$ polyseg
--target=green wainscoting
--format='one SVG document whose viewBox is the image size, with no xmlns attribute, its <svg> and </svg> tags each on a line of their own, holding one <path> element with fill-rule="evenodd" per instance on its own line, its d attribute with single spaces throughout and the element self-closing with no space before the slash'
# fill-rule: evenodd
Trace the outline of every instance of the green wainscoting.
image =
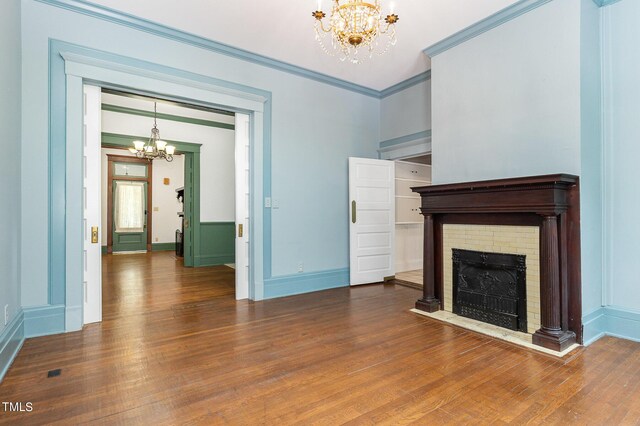
<svg viewBox="0 0 640 426">
<path fill-rule="evenodd" d="M 152 246 L 152 251 L 175 251 L 176 247 L 176 246 L 175 242 L 172 242 L 168 243 L 153 243 Z M 107 254 L 107 246 L 101 246 L 102 255 L 103 254 Z"/>
<path fill-rule="evenodd" d="M 212 266 L 235 262 L 235 222 L 200 222 L 200 236 L 199 240 L 200 248 L 200 254 L 195 256 L 195 266 Z"/>
<path fill-rule="evenodd" d="M 175 251 L 176 249 L 176 243 L 174 242 L 170 242 L 168 243 L 152 243 L 152 251 Z"/>
</svg>

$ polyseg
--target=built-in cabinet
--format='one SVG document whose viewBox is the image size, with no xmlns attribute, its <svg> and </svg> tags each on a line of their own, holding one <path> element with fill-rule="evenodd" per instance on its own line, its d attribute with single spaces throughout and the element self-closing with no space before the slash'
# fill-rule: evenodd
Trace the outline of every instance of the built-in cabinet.
<svg viewBox="0 0 640 426">
<path fill-rule="evenodd" d="M 395 161 L 396 226 L 396 273 L 420 269 L 422 268 L 423 239 L 423 217 L 420 213 L 420 195 L 411 191 L 412 187 L 431 185 L 431 165 L 421 164 L 404 161 Z"/>
</svg>

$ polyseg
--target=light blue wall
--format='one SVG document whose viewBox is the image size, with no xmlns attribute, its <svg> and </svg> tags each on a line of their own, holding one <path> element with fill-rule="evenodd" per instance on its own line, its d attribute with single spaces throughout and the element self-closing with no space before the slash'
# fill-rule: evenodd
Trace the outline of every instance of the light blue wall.
<svg viewBox="0 0 640 426">
<path fill-rule="evenodd" d="M 7 0 L 2 3 L 2 13 L 0 13 L 0 51 L 2 55 L 0 62 L 0 143 L 0 220 L 2 226 L 2 234 L 0 246 L 0 381 L 4 375 L 22 344 L 24 334 L 23 317 L 20 305 L 20 181 L 21 131 L 20 127 L 21 117 L 21 69 L 20 32 L 20 0 Z M 4 308 L 8 305 L 8 321 L 5 326 Z"/>
<path fill-rule="evenodd" d="M 431 80 L 429 79 L 386 97 L 382 98 L 380 109 L 380 137 L 381 141 L 385 141 L 402 137 L 408 135 L 420 133 L 431 129 Z"/>
<path fill-rule="evenodd" d="M 604 34 L 605 142 L 605 195 L 607 200 L 605 246 L 607 250 L 608 272 L 605 281 L 605 303 L 622 309 L 636 312 L 640 320 L 640 278 L 637 272 L 638 255 L 640 251 L 640 195 L 638 188 L 640 181 L 640 168 L 637 161 L 640 156 L 640 49 L 640 2 L 633 0 L 623 0 L 603 9 Z M 640 322 L 637 322 L 637 337 L 640 338 Z"/>
<path fill-rule="evenodd" d="M 0 50 L 2 57 L 0 64 L 0 139 L 0 199 L 0 222 L 2 226 L 2 234 L 0 248 L 0 335 L 4 328 L 4 306 L 9 304 L 9 316 L 11 320 L 18 314 L 20 306 L 19 298 L 20 208 L 20 159 L 21 151 L 20 144 L 21 98 L 20 7 L 20 0 L 8 0 L 3 2 L 0 17 Z"/>
<path fill-rule="evenodd" d="M 348 156 L 377 158 L 379 100 L 370 98 L 308 81 L 301 81 L 293 87 L 281 74 L 277 90 L 273 96 L 274 123 L 272 161 L 272 173 L 273 179 L 272 198 L 278 202 L 280 208 L 272 209 L 273 266 L 272 274 L 276 276 L 296 274 L 298 263 L 302 262 L 305 273 L 349 267 L 348 191 Z M 274 81 L 266 88 L 272 91 Z"/>
<path fill-rule="evenodd" d="M 583 317 L 602 306 L 602 191 L 602 128 L 602 101 L 601 96 L 602 86 L 600 37 L 600 10 L 592 0 L 581 0 L 581 57 L 581 96 L 580 100 L 581 116 L 581 147 L 580 151 L 581 169 L 580 177 L 581 217 L 582 288 Z"/>
<path fill-rule="evenodd" d="M 500 178 L 563 172 L 580 174 L 580 0 L 556 0 L 539 7 L 448 50 L 432 58 L 432 105 L 433 183 L 443 183 Z"/>
<path fill-rule="evenodd" d="M 254 87 L 272 92 L 272 198 L 279 200 L 279 208 L 272 211 L 272 276 L 296 275 L 298 262 L 303 262 L 305 272 L 334 271 L 348 266 L 347 156 L 376 157 L 379 139 L 378 124 L 380 101 L 376 96 L 368 96 L 168 39 L 31 0 L 24 0 L 23 5 L 23 115 L 30 118 L 23 126 L 22 144 L 28 144 L 34 155 L 23 162 L 22 191 L 31 195 L 22 200 L 24 219 L 22 230 L 22 255 L 34 260 L 22 269 L 22 302 L 24 306 L 47 305 L 47 247 L 42 238 L 47 232 L 47 214 L 48 62 L 49 39 L 55 39 Z M 296 281 L 292 280 L 289 285 L 295 287 Z"/>
</svg>

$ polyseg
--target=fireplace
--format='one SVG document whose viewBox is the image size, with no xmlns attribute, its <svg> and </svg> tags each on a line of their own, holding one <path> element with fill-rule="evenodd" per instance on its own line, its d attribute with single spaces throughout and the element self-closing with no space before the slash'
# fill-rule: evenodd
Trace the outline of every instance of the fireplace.
<svg viewBox="0 0 640 426">
<path fill-rule="evenodd" d="M 514 226 L 537 229 L 538 238 L 535 243 L 526 245 L 536 247 L 540 258 L 535 260 L 540 271 L 536 299 L 527 303 L 540 309 L 528 322 L 539 321 L 539 327 L 532 332 L 532 343 L 556 351 L 563 351 L 575 343 L 582 343 L 581 283 L 580 270 L 580 214 L 579 181 L 577 176 L 562 174 L 438 185 L 411 188 L 421 196 L 421 212 L 424 216 L 423 285 L 423 297 L 416 302 L 416 309 L 426 312 L 433 312 L 446 308 L 446 301 L 444 269 L 445 258 L 448 254 L 443 249 L 444 227 L 448 225 L 499 226 Z M 487 252 L 509 252 L 500 249 L 494 250 L 478 249 Z M 519 237 L 513 237 L 510 242 L 517 241 Z M 473 247 L 463 248 L 479 250 Z"/>
<path fill-rule="evenodd" d="M 453 249 L 453 313 L 513 330 L 527 332 L 526 285 L 526 265 L 525 256 L 521 255 L 483 252 L 460 249 Z"/>
</svg>

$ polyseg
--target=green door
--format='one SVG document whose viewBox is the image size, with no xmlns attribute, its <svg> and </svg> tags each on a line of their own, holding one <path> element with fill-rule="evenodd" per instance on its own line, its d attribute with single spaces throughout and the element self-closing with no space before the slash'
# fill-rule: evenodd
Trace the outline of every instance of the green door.
<svg viewBox="0 0 640 426">
<path fill-rule="evenodd" d="M 112 246 L 113 252 L 136 251 L 143 251 L 147 250 L 147 216 L 148 212 L 147 203 L 147 182 L 120 180 L 113 180 L 113 244 Z"/>
</svg>

